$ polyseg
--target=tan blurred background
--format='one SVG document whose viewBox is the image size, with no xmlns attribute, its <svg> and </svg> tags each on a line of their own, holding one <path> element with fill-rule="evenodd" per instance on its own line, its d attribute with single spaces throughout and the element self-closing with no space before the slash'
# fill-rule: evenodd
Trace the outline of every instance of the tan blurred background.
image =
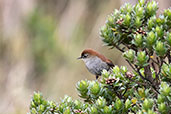
<svg viewBox="0 0 171 114">
<path fill-rule="evenodd" d="M 38 91 L 42 92 L 44 96 L 50 100 L 59 101 L 61 97 L 67 94 L 75 99 L 78 98 L 75 86 L 76 82 L 83 79 L 92 80 L 96 78 L 90 74 L 85 67 L 82 61 L 75 60 L 80 55 L 81 51 L 86 48 L 92 48 L 99 51 L 112 60 L 115 64 L 122 65 L 127 65 L 117 50 L 109 50 L 109 48 L 104 46 L 99 36 L 99 29 L 105 23 L 105 19 L 113 10 L 126 2 L 130 2 L 134 5 L 137 0 L 0 0 L 0 114 L 26 114 L 29 110 L 29 105 L 31 97 L 34 91 Z M 170 7 L 171 3 L 171 0 L 159 0 L 160 8 L 161 13 L 162 9 Z"/>
</svg>

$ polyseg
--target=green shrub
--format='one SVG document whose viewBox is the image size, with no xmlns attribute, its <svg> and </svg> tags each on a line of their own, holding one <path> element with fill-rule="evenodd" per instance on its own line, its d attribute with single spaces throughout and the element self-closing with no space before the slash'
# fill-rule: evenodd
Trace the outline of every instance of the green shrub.
<svg viewBox="0 0 171 114">
<path fill-rule="evenodd" d="M 120 67 L 116 66 L 110 71 L 103 70 L 101 80 L 97 81 L 82 80 L 76 84 L 78 94 L 84 101 L 70 99 L 72 98 L 66 95 L 61 102 L 57 103 L 50 101 L 44 99 L 40 93 L 35 93 L 32 98 L 30 108 L 30 114 L 89 114 L 119 114 L 117 113 L 126 114 L 128 113 L 131 114 L 135 113 L 140 114 L 156 114 L 160 113 L 163 114 L 167 114 L 171 113 L 171 45 L 171 35 L 170 31 L 171 27 L 171 9 L 166 9 L 163 14 L 158 17 L 156 16 L 156 12 L 158 8 L 158 5 L 155 1 L 147 2 L 144 0 L 139 0 L 139 2 L 134 6 L 130 4 L 126 4 L 119 9 L 114 11 L 111 15 L 109 15 L 105 24 L 101 29 L 100 34 L 104 43 L 108 46 L 115 48 L 122 52 L 125 59 L 133 69 L 133 73 L 128 71 L 127 67 L 123 66 Z"/>
</svg>

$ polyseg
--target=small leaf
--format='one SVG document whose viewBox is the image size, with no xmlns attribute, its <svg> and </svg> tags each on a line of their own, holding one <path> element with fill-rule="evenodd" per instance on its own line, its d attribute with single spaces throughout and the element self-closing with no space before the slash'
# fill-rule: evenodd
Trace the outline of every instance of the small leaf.
<svg viewBox="0 0 171 114">
<path fill-rule="evenodd" d="M 164 43 L 160 41 L 157 41 L 155 48 L 156 53 L 157 55 L 162 57 L 163 56 L 166 54 L 167 50 L 167 48 L 166 48 Z"/>
<path fill-rule="evenodd" d="M 149 64 L 147 62 L 149 58 L 146 54 L 145 51 L 141 51 L 137 53 L 137 58 L 136 56 L 137 62 L 136 64 L 140 66 L 141 67 L 147 66 Z"/>
<path fill-rule="evenodd" d="M 135 57 L 135 51 L 131 49 L 123 53 L 123 57 L 125 57 L 128 61 L 133 62 Z"/>
<path fill-rule="evenodd" d="M 136 104 L 137 100 L 136 98 L 132 98 L 131 100 L 133 104 Z"/>
</svg>

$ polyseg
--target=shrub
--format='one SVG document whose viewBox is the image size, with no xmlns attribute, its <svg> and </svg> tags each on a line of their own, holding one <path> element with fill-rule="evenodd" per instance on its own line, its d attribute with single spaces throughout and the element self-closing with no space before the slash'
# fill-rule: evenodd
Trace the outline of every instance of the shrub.
<svg viewBox="0 0 171 114">
<path fill-rule="evenodd" d="M 96 80 L 95 81 L 83 80 L 79 81 L 76 85 L 77 90 L 79 96 L 85 101 L 75 100 L 68 96 L 65 96 L 62 101 L 58 103 L 51 101 L 45 100 L 40 93 L 35 93 L 32 98 L 30 108 L 30 114 L 89 114 L 119 114 L 117 113 L 125 114 L 129 113 L 130 114 L 134 113 L 141 114 L 156 114 L 160 113 L 165 114 L 171 113 L 171 45 L 171 35 L 170 31 L 171 27 L 171 9 L 166 9 L 163 14 L 158 17 L 156 16 L 156 12 L 158 8 L 158 5 L 155 1 L 147 2 L 144 0 L 139 0 L 139 2 L 134 6 L 130 4 L 126 4 L 119 9 L 120 10 L 115 10 L 112 14 L 108 16 L 105 25 L 101 28 L 100 35 L 104 43 L 112 48 L 116 48 L 123 53 L 123 56 L 132 68 L 133 72 L 128 71 L 127 67 L 123 66 L 120 67 L 116 66 L 110 71 L 103 70 L 100 82 Z"/>
</svg>

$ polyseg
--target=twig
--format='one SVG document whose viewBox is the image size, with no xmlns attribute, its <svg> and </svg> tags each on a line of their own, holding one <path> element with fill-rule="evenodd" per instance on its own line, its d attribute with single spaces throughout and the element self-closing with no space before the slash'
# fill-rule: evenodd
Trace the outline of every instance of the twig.
<svg viewBox="0 0 171 114">
<path fill-rule="evenodd" d="M 158 71 L 157 76 L 161 73 L 161 68 L 163 64 L 163 62 L 164 62 L 162 58 L 160 58 L 161 63 L 159 67 L 159 73 Z"/>
<path fill-rule="evenodd" d="M 158 64 L 160 62 L 158 57 L 156 57 Z"/>
<path fill-rule="evenodd" d="M 123 53 L 125 52 L 125 51 L 119 48 L 120 47 L 116 45 L 115 47 L 120 51 Z"/>
<path fill-rule="evenodd" d="M 143 76 L 142 75 L 139 70 L 141 69 L 137 68 L 137 65 L 135 69 L 134 66 L 127 60 L 126 60 L 130 66 L 131 66 L 134 71 L 138 73 L 141 78 L 148 81 L 150 84 L 155 90 L 156 91 L 159 93 L 155 86 L 153 84 L 148 78 L 146 78 Z"/>
<path fill-rule="evenodd" d="M 151 83 L 152 83 L 149 79 L 145 78 L 140 72 L 139 70 L 141 69 L 139 67 L 136 71 L 140 76 L 141 78 L 150 82 Z"/>
<path fill-rule="evenodd" d="M 123 94 L 121 95 L 124 96 L 128 89 L 128 86 L 126 86 L 126 88 Z"/>
<path fill-rule="evenodd" d="M 155 72 L 156 77 L 157 75 L 157 71 L 155 66 L 153 62 L 151 64 Z M 157 78 L 158 80 L 158 77 Z"/>
<path fill-rule="evenodd" d="M 139 70 L 139 68 L 137 71 L 141 78 L 148 81 L 149 83 L 154 89 L 158 94 L 159 92 L 153 84 L 148 78 L 146 78 L 143 76 L 142 75 Z"/>
<path fill-rule="evenodd" d="M 168 50 L 167 56 L 169 64 L 171 63 L 171 59 L 170 50 Z"/>
<path fill-rule="evenodd" d="M 168 65 L 168 63 L 166 61 L 163 61 L 163 63 L 167 64 Z M 169 63 L 170 64 L 170 63 Z"/>
<path fill-rule="evenodd" d="M 120 95 L 117 91 L 116 92 L 114 88 L 113 89 L 114 91 L 113 91 L 119 99 L 122 99 L 122 95 Z"/>
<path fill-rule="evenodd" d="M 126 60 L 133 70 L 136 72 L 136 70 L 134 66 L 126 59 Z"/>
<path fill-rule="evenodd" d="M 150 58 L 155 64 L 159 65 L 159 63 L 153 59 L 151 58 Z"/>
<path fill-rule="evenodd" d="M 130 79 L 129 80 L 138 84 L 139 85 L 146 86 L 146 84 L 145 83 L 141 83 L 137 81 Z"/>
</svg>

